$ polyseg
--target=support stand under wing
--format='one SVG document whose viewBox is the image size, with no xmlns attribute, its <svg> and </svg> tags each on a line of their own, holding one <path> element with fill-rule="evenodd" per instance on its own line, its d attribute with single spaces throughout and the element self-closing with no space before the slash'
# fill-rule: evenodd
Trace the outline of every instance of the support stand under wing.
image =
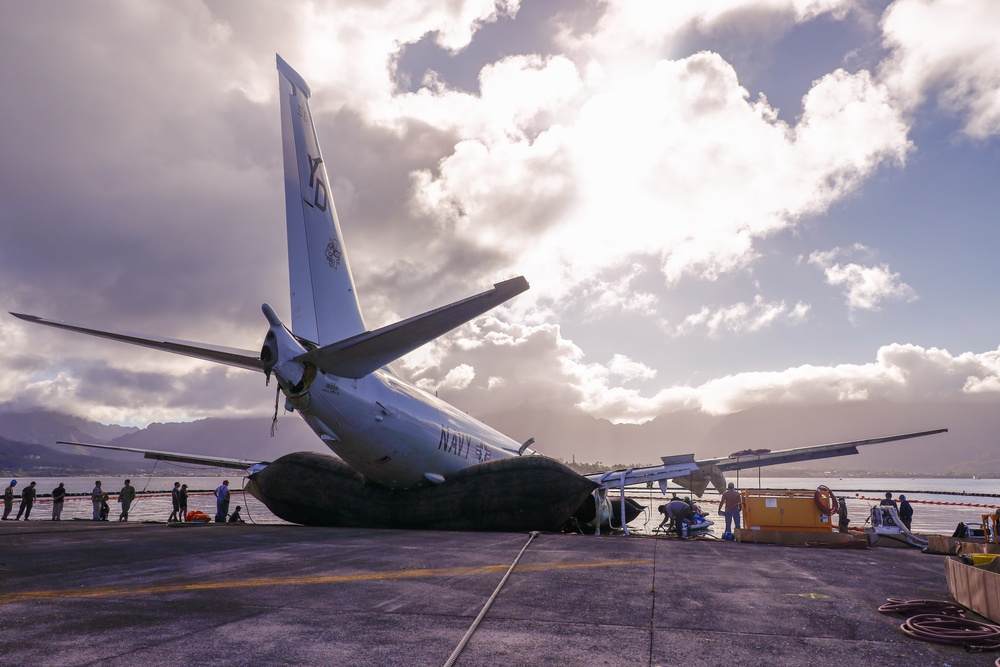
<svg viewBox="0 0 1000 667">
<path fill-rule="evenodd" d="M 600 485 L 593 493 L 596 507 L 595 532 L 599 536 L 601 524 L 610 525 L 611 508 L 608 493 L 613 487 L 620 490 L 620 505 L 621 527 L 625 535 L 629 535 L 627 525 L 625 487 L 642 484 L 650 486 L 655 482 L 659 484 L 661 491 L 665 492 L 666 482 L 671 479 L 692 474 L 699 467 L 692 454 L 661 457 L 662 465 L 609 471 L 585 476 Z"/>
</svg>

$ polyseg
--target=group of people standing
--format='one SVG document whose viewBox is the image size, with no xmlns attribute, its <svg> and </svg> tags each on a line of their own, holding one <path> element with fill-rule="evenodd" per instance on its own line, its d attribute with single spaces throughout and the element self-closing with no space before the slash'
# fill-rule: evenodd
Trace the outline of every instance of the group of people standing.
<svg viewBox="0 0 1000 667">
<path fill-rule="evenodd" d="M 679 538 L 683 536 L 682 529 L 685 521 L 691 522 L 699 511 L 696 504 L 688 497 L 682 500 L 674 494 L 671 501 L 659 507 L 659 512 L 664 515 L 662 520 L 657 528 L 673 529 Z M 729 483 L 727 489 L 721 496 L 719 506 L 719 512 L 725 516 L 725 528 L 724 539 L 733 540 L 734 536 L 732 530 L 734 524 L 736 530 L 740 530 L 740 514 L 742 502 L 742 496 L 733 483 Z"/>
<path fill-rule="evenodd" d="M 4 510 L 3 511 L 2 520 L 20 520 L 23 515 L 25 521 L 30 520 L 31 511 L 37 498 L 36 482 L 32 481 L 21 493 L 21 500 L 18 512 L 14 519 L 8 518 L 13 509 L 14 492 L 17 485 L 17 480 L 11 480 L 9 484 L 5 489 L 3 495 Z M 65 491 L 64 484 L 60 483 L 58 487 L 52 491 L 53 505 L 53 520 L 60 520 Z"/>
<path fill-rule="evenodd" d="M 215 519 L 216 523 L 240 524 L 244 523 L 240 515 L 241 506 L 237 506 L 233 514 L 229 514 L 230 493 L 228 480 L 224 480 L 222 484 L 213 492 L 216 498 L 217 508 Z M 172 511 L 168 519 L 168 523 L 193 521 L 188 516 L 188 485 L 175 482 L 171 493 Z M 208 521 L 207 518 L 201 520 Z"/>
<path fill-rule="evenodd" d="M 879 502 L 880 506 L 888 506 L 896 509 L 900 520 L 907 529 L 910 531 L 913 514 L 913 509 L 911 505 L 907 500 L 905 495 L 900 495 L 898 504 L 892 497 L 892 493 L 887 491 L 884 499 Z"/>
<path fill-rule="evenodd" d="M 21 493 L 21 503 L 17 515 L 13 520 L 20 520 L 23 513 L 25 522 L 29 520 L 30 514 L 37 495 L 36 486 L 36 482 L 32 481 Z M 4 508 L 2 520 L 8 520 L 13 507 L 14 491 L 17 484 L 17 480 L 11 480 L 10 484 L 5 488 L 3 496 Z"/>
<path fill-rule="evenodd" d="M 92 521 L 109 521 L 110 507 L 108 503 L 110 496 L 103 490 L 101 481 L 97 480 L 91 494 L 93 509 Z M 118 522 L 127 522 L 129 517 L 129 511 L 136 497 L 136 490 L 131 484 L 129 479 L 125 479 L 123 488 L 118 493 L 117 502 L 121 504 L 121 509 Z M 55 519 L 55 509 L 53 518 Z"/>
<path fill-rule="evenodd" d="M 188 485 L 175 482 L 171 491 L 172 511 L 168 519 L 168 523 L 179 522 L 185 522 L 188 511 L 187 507 L 188 503 Z"/>
<path fill-rule="evenodd" d="M 13 510 L 17 480 L 12 478 L 3 493 L 3 509 L 2 520 L 30 520 L 30 515 L 37 498 L 36 482 L 32 481 L 20 494 L 20 507 L 15 517 L 9 517 Z M 243 523 L 240 513 L 243 507 L 237 506 L 233 513 L 229 515 L 230 492 L 228 479 L 214 491 L 217 502 L 216 523 Z M 176 481 L 171 492 L 172 510 L 168 522 L 184 522 L 188 513 L 188 485 Z M 93 508 L 92 521 L 108 521 L 110 512 L 109 495 L 104 489 L 100 480 L 96 480 L 90 495 Z M 121 506 L 118 521 L 126 523 L 129 519 L 129 514 L 138 494 L 127 478 L 118 494 L 117 501 Z M 51 491 L 52 507 L 52 521 L 60 521 L 67 493 L 64 482 Z"/>
<path fill-rule="evenodd" d="M 727 490 L 720 496 L 719 511 L 725 518 L 725 526 L 724 539 L 733 539 L 733 528 L 740 530 L 742 496 L 733 483 L 729 483 Z M 694 510 L 691 501 L 685 502 L 674 496 L 671 502 L 660 506 L 659 511 L 665 516 L 658 527 L 663 527 L 670 521 L 680 537 L 680 522 L 691 516 Z M 896 509 L 901 523 L 910 531 L 913 515 L 913 508 L 904 495 L 900 495 L 898 504 L 891 492 L 885 492 L 885 498 L 880 502 L 880 506 L 888 506 Z M 846 501 L 842 498 L 838 505 L 839 531 L 847 533 L 849 522 Z"/>
<path fill-rule="evenodd" d="M 238 505 L 232 514 L 229 514 L 230 495 L 229 484 L 229 480 L 224 480 L 222 484 L 214 490 L 214 494 L 216 498 L 217 508 L 217 512 L 215 518 L 215 523 L 241 524 L 245 523 L 242 519 L 240 515 L 242 507 Z"/>
<path fill-rule="evenodd" d="M 21 501 L 17 515 L 13 519 L 9 518 L 13 506 L 14 494 L 17 484 L 17 480 L 11 480 L 3 494 L 4 509 L 2 520 L 20 520 L 23 515 L 25 521 L 30 520 L 31 511 L 37 498 L 36 482 L 32 481 L 21 493 Z M 102 483 L 98 479 L 91 494 L 94 521 L 107 521 L 110 510 L 108 503 L 109 496 L 102 488 Z M 126 479 L 123 487 L 119 492 L 117 501 L 122 505 L 118 521 L 128 521 L 129 511 L 136 497 L 135 488 L 131 486 L 130 480 Z M 52 521 L 60 521 L 67 493 L 65 488 L 65 484 L 61 482 L 51 491 L 52 505 Z"/>
</svg>

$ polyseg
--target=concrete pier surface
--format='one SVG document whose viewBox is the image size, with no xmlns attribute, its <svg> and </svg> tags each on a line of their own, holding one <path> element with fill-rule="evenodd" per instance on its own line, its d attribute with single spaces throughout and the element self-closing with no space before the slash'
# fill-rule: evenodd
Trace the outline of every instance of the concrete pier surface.
<svg viewBox="0 0 1000 667">
<path fill-rule="evenodd" d="M 903 617 L 882 615 L 876 609 L 890 597 L 949 599 L 942 558 L 904 549 L 835 550 L 658 538 L 592 537 L 542 534 L 529 542 L 529 535 L 314 528 L 287 525 L 249 526 L 129 524 L 41 521 L 0 523 L 0 652 L 6 664 L 40 666 L 127 665 L 445 665 L 525 544 L 523 555 L 454 664 L 459 666 L 538 665 L 729 665 L 752 666 L 991 665 L 996 656 L 911 639 L 898 630 Z"/>
</svg>

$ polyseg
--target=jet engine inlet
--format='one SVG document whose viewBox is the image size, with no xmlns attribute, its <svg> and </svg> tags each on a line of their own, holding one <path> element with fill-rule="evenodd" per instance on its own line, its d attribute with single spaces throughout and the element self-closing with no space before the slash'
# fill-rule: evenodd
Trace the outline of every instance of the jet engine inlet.
<svg viewBox="0 0 1000 667">
<path fill-rule="evenodd" d="M 260 358 L 261 364 L 265 372 L 269 374 L 278 360 L 277 342 L 273 331 L 268 331 L 260 353 Z"/>
</svg>

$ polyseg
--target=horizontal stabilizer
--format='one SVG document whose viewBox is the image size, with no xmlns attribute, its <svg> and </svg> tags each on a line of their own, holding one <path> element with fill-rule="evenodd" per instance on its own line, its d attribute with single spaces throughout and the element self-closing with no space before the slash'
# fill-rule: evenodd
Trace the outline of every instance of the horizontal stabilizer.
<svg viewBox="0 0 1000 667">
<path fill-rule="evenodd" d="M 47 319 L 36 316 L 11 312 L 10 314 L 25 321 L 52 327 L 150 348 L 255 371 L 263 371 L 257 352 L 219 346 L 214 346 L 167 338 L 156 338 L 135 334 L 95 329 Z"/>
<path fill-rule="evenodd" d="M 493 289 L 385 327 L 358 335 L 299 355 L 294 361 L 312 363 L 326 373 L 342 377 L 357 379 L 363 377 L 527 290 L 529 286 L 525 278 L 517 277 L 494 285 Z"/>
<path fill-rule="evenodd" d="M 247 470 L 256 466 L 265 466 L 271 462 L 196 455 L 149 450 L 110 445 L 63 441 L 57 441 L 57 444 L 80 446 L 101 449 L 121 451 L 143 454 L 145 458 L 150 459 L 234 469 Z"/>
</svg>

